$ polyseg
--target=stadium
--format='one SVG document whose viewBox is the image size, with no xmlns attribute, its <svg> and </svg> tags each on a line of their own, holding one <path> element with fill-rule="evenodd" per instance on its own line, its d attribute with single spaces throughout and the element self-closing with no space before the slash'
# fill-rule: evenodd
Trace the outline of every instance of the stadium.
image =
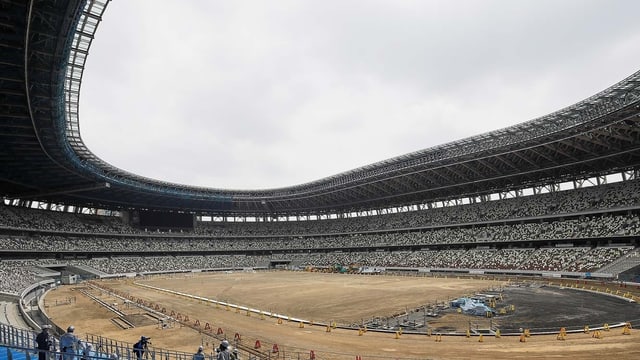
<svg viewBox="0 0 640 360">
<path fill-rule="evenodd" d="M 85 62 L 109 0 L 0 1 L 0 187 L 4 199 L 0 207 L 0 293 L 1 297 L 0 342 L 10 360 L 35 357 L 36 335 L 48 324 L 56 341 L 74 324 L 79 341 L 76 356 L 93 344 L 85 358 L 136 358 L 131 348 L 138 339 L 151 337 L 144 358 L 188 359 L 201 344 L 208 359 L 215 359 L 217 346 L 226 339 L 243 359 L 482 359 L 607 357 L 638 358 L 640 346 L 634 325 L 640 321 L 640 251 L 640 71 L 582 101 L 530 121 L 407 154 L 300 185 L 263 190 L 231 190 L 181 185 L 140 176 L 110 165 L 92 153 L 80 138 L 79 100 Z M 61 346 L 44 354 L 51 359 Z"/>
</svg>

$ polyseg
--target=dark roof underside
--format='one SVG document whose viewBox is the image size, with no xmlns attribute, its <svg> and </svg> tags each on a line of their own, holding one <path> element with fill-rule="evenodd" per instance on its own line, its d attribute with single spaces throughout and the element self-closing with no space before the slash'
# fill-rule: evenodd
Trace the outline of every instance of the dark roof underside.
<svg viewBox="0 0 640 360">
<path fill-rule="evenodd" d="M 176 210 L 225 215 L 293 215 L 359 211 L 422 203 L 466 196 L 473 196 L 594 176 L 640 168 L 640 72 L 581 102 L 543 117 L 522 124 L 416 152 L 302 185 L 269 190 L 243 191 L 183 186 L 144 178 L 116 168 L 95 157 L 84 145 L 74 131 L 73 113 L 77 111 L 77 100 L 84 62 L 93 34 L 106 4 L 95 1 L 65 0 L 36 0 L 31 2 L 2 0 L 0 6 L 0 194 L 9 198 L 30 199 L 71 205 L 116 209 L 138 208 Z"/>
</svg>

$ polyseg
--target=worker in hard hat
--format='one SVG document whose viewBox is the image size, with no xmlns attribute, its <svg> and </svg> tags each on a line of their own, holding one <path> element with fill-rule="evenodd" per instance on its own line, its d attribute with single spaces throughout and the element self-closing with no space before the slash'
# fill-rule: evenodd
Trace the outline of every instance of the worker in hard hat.
<svg viewBox="0 0 640 360">
<path fill-rule="evenodd" d="M 196 353 L 193 355 L 192 360 L 205 360 L 205 357 L 204 350 L 203 346 L 199 346 L 199 347 Z"/>
<path fill-rule="evenodd" d="M 83 348 L 81 342 L 74 332 L 76 328 L 72 325 L 67 328 L 67 332 L 61 336 L 59 341 L 60 345 L 60 349 L 62 354 L 63 360 L 74 360 L 76 354 L 78 350 Z"/>
<path fill-rule="evenodd" d="M 223 340 L 220 345 L 218 349 L 216 349 L 217 353 L 217 355 L 216 360 L 231 360 L 231 355 L 229 351 L 229 343 L 227 340 Z"/>
</svg>

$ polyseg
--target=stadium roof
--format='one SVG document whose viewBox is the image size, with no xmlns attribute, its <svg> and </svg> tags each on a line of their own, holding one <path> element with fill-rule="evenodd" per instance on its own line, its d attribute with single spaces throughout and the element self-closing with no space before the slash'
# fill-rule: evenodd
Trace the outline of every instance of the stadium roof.
<svg viewBox="0 0 640 360">
<path fill-rule="evenodd" d="M 640 162 L 640 71 L 583 101 L 545 116 L 524 123 L 408 154 L 301 185 L 267 190 L 233 190 L 187 186 L 145 178 L 114 167 L 98 158 L 83 144 L 79 131 L 78 102 L 84 66 L 92 40 L 108 1 L 58 0 L 35 0 L 27 2 L 15 0 L 0 2 L 0 193 L 7 198 L 29 199 L 63 204 L 113 209 L 144 208 L 226 215 L 289 215 L 349 212 L 414 204 L 507 191 L 528 186 L 536 186 L 621 171 L 638 171 Z"/>
</svg>

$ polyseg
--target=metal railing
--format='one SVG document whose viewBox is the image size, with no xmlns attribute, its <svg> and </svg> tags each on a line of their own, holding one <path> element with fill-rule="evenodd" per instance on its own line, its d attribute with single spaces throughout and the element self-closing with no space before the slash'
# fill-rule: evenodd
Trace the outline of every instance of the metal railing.
<svg viewBox="0 0 640 360">
<path fill-rule="evenodd" d="M 37 333 L 31 330 L 22 329 L 18 328 L 8 325 L 0 323 L 0 345 L 4 345 L 22 348 L 34 349 L 36 346 L 35 338 Z"/>
<path fill-rule="evenodd" d="M 135 359 L 136 357 L 133 351 L 133 344 L 104 337 L 100 335 L 88 334 L 85 336 L 86 342 L 91 343 L 96 351 L 112 354 L 117 354 L 118 358 Z M 148 347 L 142 354 L 141 359 L 146 360 L 192 360 L 193 353 L 184 352 L 165 349 L 152 347 Z M 205 359 L 209 360 L 216 358 L 210 355 L 205 355 Z"/>
</svg>

